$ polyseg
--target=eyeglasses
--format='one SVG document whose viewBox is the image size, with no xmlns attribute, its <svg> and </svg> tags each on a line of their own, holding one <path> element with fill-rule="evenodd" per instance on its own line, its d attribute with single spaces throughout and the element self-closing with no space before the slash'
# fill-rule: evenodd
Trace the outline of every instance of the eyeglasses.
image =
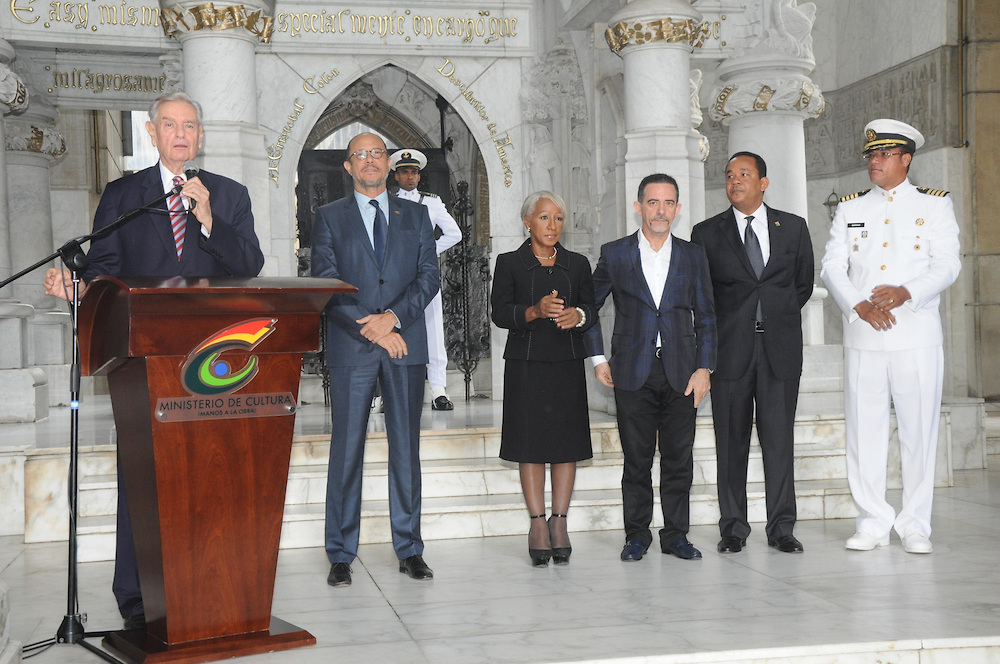
<svg viewBox="0 0 1000 664">
<path fill-rule="evenodd" d="M 864 153 L 862 157 L 866 162 L 875 158 L 880 159 L 887 159 L 893 156 L 897 156 L 902 154 L 902 152 L 894 152 L 887 150 L 874 150 Z"/>
<path fill-rule="evenodd" d="M 353 152 L 350 156 L 360 161 L 367 159 L 370 156 L 375 159 L 380 159 L 387 154 L 386 150 L 380 148 L 368 149 L 363 148 Z"/>
</svg>

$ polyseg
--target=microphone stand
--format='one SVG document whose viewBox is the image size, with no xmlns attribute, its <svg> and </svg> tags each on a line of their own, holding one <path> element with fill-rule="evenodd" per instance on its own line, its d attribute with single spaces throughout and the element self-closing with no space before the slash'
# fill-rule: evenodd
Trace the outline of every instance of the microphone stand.
<svg viewBox="0 0 1000 664">
<path fill-rule="evenodd" d="M 72 342 L 70 376 L 70 446 L 68 500 L 69 517 L 66 613 L 54 637 L 24 646 L 23 653 L 34 653 L 24 658 L 36 655 L 56 644 L 69 644 L 81 646 L 105 661 L 114 664 L 124 664 L 120 660 L 86 641 L 87 638 L 102 638 L 112 631 L 87 632 L 82 628 L 87 616 L 79 612 L 77 523 L 79 482 L 78 473 L 79 443 L 79 402 L 81 378 L 79 338 L 79 324 L 80 274 L 88 265 L 88 259 L 82 248 L 83 243 L 104 237 L 143 213 L 164 202 L 167 198 L 180 192 L 182 185 L 178 185 L 160 197 L 122 215 L 113 222 L 89 234 L 68 241 L 58 251 L 1 282 L 1 288 L 59 257 L 71 272 L 73 287 L 70 305 Z"/>
</svg>

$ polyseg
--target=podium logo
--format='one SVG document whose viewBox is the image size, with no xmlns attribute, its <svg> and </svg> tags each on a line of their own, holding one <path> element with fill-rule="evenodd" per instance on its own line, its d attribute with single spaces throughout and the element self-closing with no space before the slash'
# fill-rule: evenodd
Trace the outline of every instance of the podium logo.
<svg viewBox="0 0 1000 664">
<path fill-rule="evenodd" d="M 244 366 L 235 372 L 230 363 L 220 357 L 225 351 L 236 350 L 250 351 L 273 332 L 277 320 L 269 318 L 260 318 L 243 321 L 219 331 L 205 340 L 189 353 L 186 361 L 181 370 L 181 380 L 184 387 L 190 394 L 210 396 L 235 392 L 253 380 L 259 370 L 259 358 L 255 355 L 250 355 Z"/>
</svg>

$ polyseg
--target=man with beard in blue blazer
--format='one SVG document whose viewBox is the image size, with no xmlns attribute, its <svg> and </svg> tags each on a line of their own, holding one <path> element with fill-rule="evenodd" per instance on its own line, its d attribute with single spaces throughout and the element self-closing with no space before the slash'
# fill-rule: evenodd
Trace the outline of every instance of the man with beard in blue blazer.
<svg viewBox="0 0 1000 664">
<path fill-rule="evenodd" d="M 602 246 L 594 277 L 596 309 L 600 309 L 609 294 L 614 297 L 615 319 L 610 361 L 605 360 L 601 326 L 596 324 L 584 336 L 599 382 L 614 388 L 620 437 L 624 456 L 622 487 L 626 543 L 619 558 L 624 561 L 639 561 L 652 543 L 651 525 L 653 510 L 651 469 L 658 438 L 660 450 L 660 494 L 664 525 L 659 534 L 661 552 L 685 559 L 700 559 L 703 554 L 686 539 L 690 523 L 689 497 L 693 476 L 693 448 L 697 407 L 710 389 L 710 374 L 715 365 L 716 347 L 715 315 L 707 260 L 702 248 L 670 235 L 671 225 L 681 208 L 677 181 L 667 174 L 653 174 L 641 180 L 634 208 L 643 220 L 640 231 Z"/>
</svg>

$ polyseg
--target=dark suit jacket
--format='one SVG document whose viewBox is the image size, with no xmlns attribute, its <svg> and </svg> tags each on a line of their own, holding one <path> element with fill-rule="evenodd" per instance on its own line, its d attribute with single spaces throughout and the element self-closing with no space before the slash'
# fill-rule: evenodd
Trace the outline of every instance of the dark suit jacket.
<svg viewBox="0 0 1000 664">
<path fill-rule="evenodd" d="M 316 209 L 312 240 L 311 268 L 313 276 L 338 278 L 358 288 L 358 293 L 337 295 L 327 307 L 328 323 L 327 365 L 331 367 L 362 366 L 378 363 L 385 350 L 360 335 L 361 326 L 354 321 L 368 315 L 392 310 L 400 322 L 399 331 L 407 344 L 408 354 L 392 362 L 405 365 L 422 365 L 428 362 L 424 309 L 440 288 L 439 271 L 433 231 L 426 206 L 389 195 L 388 231 L 383 266 L 379 267 L 352 190 L 347 196 Z"/>
<path fill-rule="evenodd" d="M 169 214 L 165 202 L 155 207 L 159 211 L 143 213 L 106 237 L 95 240 L 88 251 L 89 266 L 82 276 L 86 283 L 98 275 L 170 277 L 257 276 L 265 262 L 254 229 L 250 200 L 247 188 L 231 179 L 201 170 L 199 177 L 209 190 L 213 221 L 211 237 L 205 238 L 193 213 L 189 214 L 181 260 L 177 258 Z M 152 167 L 109 183 L 99 203 L 94 222 L 95 231 L 110 224 L 123 214 L 150 202 L 164 193 L 158 164 Z"/>
<path fill-rule="evenodd" d="M 552 268 L 543 267 L 532 253 L 530 240 L 526 240 L 516 251 L 497 255 L 491 296 L 492 320 L 499 327 L 509 330 L 503 359 L 558 361 L 586 358 L 582 334 L 597 322 L 597 310 L 594 306 L 594 292 L 590 264 L 585 256 L 567 250 L 557 243 L 557 255 Z M 578 307 L 585 312 L 586 322 L 582 327 L 561 331 L 551 320 L 536 319 L 527 324 L 525 320 L 526 310 L 550 292 L 537 283 L 545 270 L 551 270 L 557 284 L 555 288 L 567 307 Z"/>
<path fill-rule="evenodd" d="M 653 362 L 657 331 L 661 338 L 663 367 L 669 383 L 675 391 L 684 393 L 693 372 L 700 367 L 714 370 L 716 361 L 716 323 L 708 263 L 701 248 L 674 236 L 668 273 L 660 304 L 654 302 L 642 270 L 638 241 L 638 232 L 604 245 L 594 274 L 595 302 L 599 310 L 609 294 L 614 295 L 615 321 L 609 361 L 615 388 L 628 391 L 639 390 L 647 379 Z M 605 353 L 600 325 L 589 330 L 585 338 L 589 356 Z"/>
<path fill-rule="evenodd" d="M 709 263 L 713 285 L 720 341 L 716 376 L 723 379 L 737 379 L 744 375 L 749 366 L 755 341 L 754 325 L 758 296 L 761 304 L 764 327 L 764 342 L 772 369 L 778 378 L 788 380 L 800 376 L 802 367 L 802 334 L 800 310 L 810 298 L 813 289 L 814 267 L 812 244 L 805 220 L 793 214 L 767 207 L 770 256 L 759 281 L 755 276 L 740 236 L 734 212 L 731 206 L 727 211 L 694 226 L 691 241 L 704 247 Z"/>
</svg>

